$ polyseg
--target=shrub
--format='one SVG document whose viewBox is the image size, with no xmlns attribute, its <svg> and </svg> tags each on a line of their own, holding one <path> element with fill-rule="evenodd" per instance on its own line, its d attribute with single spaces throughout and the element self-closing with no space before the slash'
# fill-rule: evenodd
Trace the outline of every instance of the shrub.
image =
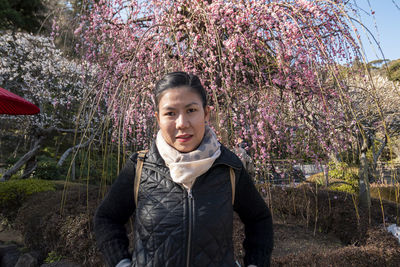
<svg viewBox="0 0 400 267">
<path fill-rule="evenodd" d="M 8 217 L 9 216 L 15 214 L 26 199 L 28 197 L 33 194 L 40 192 L 47 191 L 54 191 L 55 187 L 53 183 L 47 181 L 35 179 L 27 179 L 25 180 L 12 180 L 4 182 L 0 182 L 0 209 L 2 214 Z"/>
<path fill-rule="evenodd" d="M 43 261 L 46 263 L 52 263 L 60 261 L 62 258 L 62 256 L 57 254 L 58 253 L 54 251 L 50 251 L 52 252 L 49 252 L 47 258 Z"/>
<path fill-rule="evenodd" d="M 51 180 L 53 180 L 64 179 L 65 177 L 61 175 L 61 171 L 57 165 L 57 161 L 53 158 L 43 155 L 39 157 L 38 158 L 38 162 L 37 167 L 33 173 L 33 176 L 38 179 Z"/>
<path fill-rule="evenodd" d="M 329 177 L 330 189 L 350 193 L 358 193 L 358 180 L 359 180 L 357 167 L 350 167 L 346 162 L 341 162 L 337 164 L 329 163 Z M 308 177 L 308 181 L 317 183 L 319 185 L 325 185 L 325 178 L 323 173 L 318 173 Z"/>
<path fill-rule="evenodd" d="M 9 157 L 5 159 L 5 163 L 7 167 L 11 167 L 20 159 L 17 157 Z"/>
<path fill-rule="evenodd" d="M 337 164 L 329 164 L 329 178 L 333 180 L 333 182 L 330 187 L 330 188 L 334 190 L 341 191 L 349 193 L 358 193 L 358 179 L 359 181 L 358 173 L 358 169 L 355 167 L 350 167 L 347 163 L 341 162 Z"/>
</svg>

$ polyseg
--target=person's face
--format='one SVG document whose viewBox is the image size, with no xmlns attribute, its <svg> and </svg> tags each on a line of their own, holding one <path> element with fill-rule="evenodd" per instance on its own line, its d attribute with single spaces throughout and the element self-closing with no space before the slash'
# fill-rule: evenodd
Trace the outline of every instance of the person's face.
<svg viewBox="0 0 400 267">
<path fill-rule="evenodd" d="M 162 95 L 159 104 L 158 112 L 155 113 L 162 135 L 166 142 L 180 152 L 190 152 L 196 149 L 202 141 L 205 131 L 205 125 L 209 118 L 209 107 L 203 108 L 203 104 L 200 96 L 195 92 L 186 87 L 175 88 L 167 89 Z"/>
</svg>

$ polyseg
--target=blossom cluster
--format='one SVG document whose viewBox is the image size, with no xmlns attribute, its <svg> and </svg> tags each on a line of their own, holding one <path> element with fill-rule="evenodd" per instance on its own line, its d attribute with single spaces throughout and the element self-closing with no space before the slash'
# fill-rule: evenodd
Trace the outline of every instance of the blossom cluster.
<svg viewBox="0 0 400 267">
<path fill-rule="evenodd" d="M 364 134 L 366 134 L 370 137 L 375 137 L 378 132 L 389 137 L 400 137 L 400 83 L 391 81 L 385 76 L 378 74 L 373 74 L 371 75 L 356 75 L 349 77 L 346 81 L 348 94 L 351 101 L 351 110 L 354 115 L 354 121 L 359 124 L 363 128 Z"/>
<path fill-rule="evenodd" d="M 156 81 L 166 72 L 180 70 L 197 74 L 205 85 L 213 112 L 213 125 L 221 140 L 229 145 L 234 145 L 239 138 L 246 140 L 258 164 L 265 163 L 272 158 L 308 157 L 317 159 L 321 157 L 320 151 L 328 152 L 341 148 L 346 139 L 338 130 L 336 122 L 345 118 L 343 113 L 333 107 L 339 102 L 341 91 L 336 86 L 327 86 L 338 73 L 337 62 L 350 62 L 357 50 L 346 22 L 346 5 L 341 1 L 311 1 L 297 0 L 287 1 L 191 0 L 144 1 L 104 0 L 93 4 L 90 14 L 84 17 L 74 33 L 81 39 L 80 48 L 86 51 L 85 59 L 99 66 L 99 79 L 102 83 L 96 92 L 105 100 L 108 113 L 112 118 L 115 128 L 122 132 L 123 140 L 144 148 L 153 137 L 155 124 L 153 114 L 152 89 Z"/>
</svg>

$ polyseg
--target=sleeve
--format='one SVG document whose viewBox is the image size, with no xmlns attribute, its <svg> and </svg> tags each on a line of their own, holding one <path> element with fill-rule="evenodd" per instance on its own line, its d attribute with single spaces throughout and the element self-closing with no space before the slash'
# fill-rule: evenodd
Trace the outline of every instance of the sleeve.
<svg viewBox="0 0 400 267">
<path fill-rule="evenodd" d="M 131 157 L 121 171 L 104 199 L 97 209 L 94 218 L 94 230 L 97 246 L 105 258 L 109 266 L 116 266 L 121 260 L 126 258 L 130 259 L 131 255 L 128 250 L 129 242 L 126 231 L 125 226 L 129 218 L 133 213 L 135 209 L 134 196 L 134 182 L 136 161 L 136 157 Z"/>
<path fill-rule="evenodd" d="M 245 238 L 243 245 L 245 252 L 244 262 L 246 266 L 251 265 L 255 265 L 258 267 L 270 266 L 270 260 L 273 247 L 273 228 L 272 217 L 269 209 L 250 178 L 246 170 L 242 168 L 236 185 L 235 192 L 234 210 L 237 212 L 241 220 L 245 226 Z"/>
</svg>

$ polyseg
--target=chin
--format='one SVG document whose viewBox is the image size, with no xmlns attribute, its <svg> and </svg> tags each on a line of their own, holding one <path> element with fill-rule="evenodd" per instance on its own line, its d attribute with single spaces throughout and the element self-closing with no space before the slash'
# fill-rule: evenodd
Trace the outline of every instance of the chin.
<svg viewBox="0 0 400 267">
<path fill-rule="evenodd" d="M 195 148 L 192 146 L 185 146 L 180 145 L 173 147 L 178 151 L 182 153 L 187 153 L 193 151 Z"/>
<path fill-rule="evenodd" d="M 178 151 L 182 153 L 187 153 L 193 151 L 193 149 L 185 148 L 177 148 Z"/>
</svg>

